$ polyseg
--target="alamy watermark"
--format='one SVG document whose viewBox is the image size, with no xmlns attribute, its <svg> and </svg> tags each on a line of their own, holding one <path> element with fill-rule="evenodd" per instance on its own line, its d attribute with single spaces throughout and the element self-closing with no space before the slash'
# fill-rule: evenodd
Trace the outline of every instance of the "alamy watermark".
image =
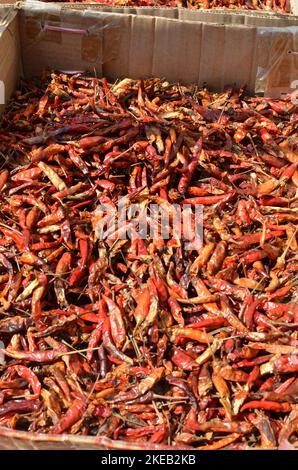
<svg viewBox="0 0 298 470">
<path fill-rule="evenodd" d="M 193 206 L 189 204 L 171 204 L 166 201 L 160 204 L 152 202 L 147 199 L 139 203 L 131 203 L 128 196 L 117 199 L 117 204 L 112 205 L 110 201 L 106 203 L 104 202 L 98 205 L 94 215 L 93 223 L 96 235 L 98 239 L 110 242 L 115 242 L 126 239 L 137 240 L 149 240 L 153 241 L 162 240 L 172 240 L 183 243 L 184 250 L 198 250 L 202 247 L 203 241 L 203 205 L 197 205 Z"/>
</svg>

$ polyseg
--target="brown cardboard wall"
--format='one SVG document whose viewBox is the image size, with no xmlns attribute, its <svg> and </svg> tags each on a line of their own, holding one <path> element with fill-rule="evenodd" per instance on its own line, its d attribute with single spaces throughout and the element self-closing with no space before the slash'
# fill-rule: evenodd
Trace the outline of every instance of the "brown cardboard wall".
<svg viewBox="0 0 298 470">
<path fill-rule="evenodd" d="M 297 51 L 298 41 L 298 33 L 297 28 L 290 28 L 281 35 L 276 34 L 276 30 L 263 28 L 259 30 L 259 34 L 260 40 L 257 47 L 256 52 L 258 67 L 256 75 L 256 91 L 263 91 L 267 95 L 278 97 L 285 93 L 289 92 L 294 86 L 294 82 L 298 76 L 298 56 L 291 54 L 292 51 Z"/>
<path fill-rule="evenodd" d="M 1 93 L 4 86 L 5 102 L 8 100 L 15 88 L 19 79 L 21 63 L 20 59 L 19 36 L 19 26 L 18 28 L 19 19 L 18 15 L 13 14 L 6 17 L 6 21 L 4 21 L 4 15 L 0 24 L 0 69 Z M 2 102 L 2 97 L 1 95 L 0 109 L 0 113 L 4 106 Z"/>
<path fill-rule="evenodd" d="M 48 69 L 82 71 L 89 70 L 102 76 L 103 38 L 103 25 L 101 17 L 94 20 L 91 13 L 89 18 L 78 12 L 65 12 L 54 9 L 33 11 L 29 10 L 22 11 L 20 26 L 22 58 L 24 74 L 29 77 L 40 74 L 40 71 L 44 68 Z"/>
<path fill-rule="evenodd" d="M 21 11 L 21 41 L 24 72 L 26 76 L 37 75 L 42 67 L 66 70 L 95 70 L 97 74 L 102 74 L 112 79 L 128 77 L 137 78 L 155 75 L 165 77 L 171 81 L 202 84 L 206 82 L 213 88 L 221 88 L 227 83 L 248 84 L 250 90 L 254 91 L 254 72 L 252 68 L 256 37 L 256 28 L 243 25 L 219 25 L 196 22 L 174 20 L 169 18 L 88 11 L 82 12 L 50 8 L 52 9 L 29 9 Z M 82 33 L 72 31 L 78 28 Z"/>
</svg>

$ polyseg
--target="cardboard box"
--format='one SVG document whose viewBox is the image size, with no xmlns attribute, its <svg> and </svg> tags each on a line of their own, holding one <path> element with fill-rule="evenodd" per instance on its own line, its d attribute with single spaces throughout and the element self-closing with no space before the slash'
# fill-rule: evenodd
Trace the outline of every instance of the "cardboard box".
<svg viewBox="0 0 298 470">
<path fill-rule="evenodd" d="M 62 8 L 81 10 L 90 9 L 98 11 L 129 14 L 145 16 L 155 16 L 190 21 L 194 21 L 223 24 L 244 24 L 256 26 L 277 26 L 298 25 L 298 16 L 295 18 L 294 10 L 298 13 L 298 0 L 292 0 L 291 7 L 292 14 L 283 14 L 272 11 L 264 10 L 251 10 L 237 9 L 233 10 L 225 9 L 212 9 L 208 10 L 202 9 L 198 10 L 194 9 L 180 8 L 156 7 L 148 7 L 114 6 L 114 7 L 97 3 L 88 2 L 78 3 L 56 2 L 56 5 Z M 27 5 L 43 0 L 26 0 Z"/>
<path fill-rule="evenodd" d="M 298 74 L 298 56 L 288 51 L 298 51 L 298 26 L 294 18 L 291 26 L 276 27 L 276 19 L 265 18 L 260 26 L 260 17 L 250 17 L 250 24 L 217 22 L 212 19 L 207 22 L 183 20 L 159 16 L 98 11 L 88 8 L 75 10 L 69 5 L 34 2 L 0 9 L 0 80 L 4 83 L 6 100 L 10 97 L 21 75 L 27 78 L 40 74 L 42 68 L 60 70 L 86 70 L 112 80 L 127 77 L 136 78 L 154 76 L 164 77 L 173 82 L 205 84 L 212 89 L 221 90 L 226 84 L 247 85 L 250 93 L 264 93 L 271 96 L 279 96 L 283 93 L 293 91 Z"/>
</svg>

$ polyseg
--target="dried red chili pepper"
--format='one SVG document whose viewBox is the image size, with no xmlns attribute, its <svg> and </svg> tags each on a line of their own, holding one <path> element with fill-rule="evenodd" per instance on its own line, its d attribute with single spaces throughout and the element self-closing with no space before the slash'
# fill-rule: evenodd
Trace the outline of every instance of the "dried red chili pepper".
<svg viewBox="0 0 298 470">
<path fill-rule="evenodd" d="M 0 125 L 0 154 L 12 156 L 0 174 L 1 208 L 0 238 L 0 339 L 4 345 L 0 360 L 0 424 L 49 434 L 66 433 L 98 435 L 151 446 L 155 443 L 206 449 L 229 448 L 272 448 L 285 440 L 295 445 L 297 424 L 294 406 L 297 399 L 297 221 L 297 133 L 295 117 L 298 109 L 289 99 L 275 100 L 245 96 L 243 90 L 228 89 L 220 94 L 196 87 L 170 84 L 156 78 L 142 81 L 126 79 L 111 85 L 105 80 L 76 75 L 52 74 L 49 83 L 23 85 L 23 92 L 7 106 Z M 134 215 L 113 229 L 108 216 L 118 218 L 118 197 L 126 198 L 131 211 L 135 202 L 148 211 L 143 219 L 162 229 L 160 215 L 153 216 L 152 203 L 169 210 L 170 220 L 175 220 L 174 205 L 188 211 L 190 218 L 181 224 L 182 234 L 178 235 L 179 221 L 170 226 L 168 238 L 160 232 L 141 235 Z M 195 208 L 203 204 L 203 246 L 197 243 L 189 250 L 186 245 L 195 221 Z"/>
</svg>

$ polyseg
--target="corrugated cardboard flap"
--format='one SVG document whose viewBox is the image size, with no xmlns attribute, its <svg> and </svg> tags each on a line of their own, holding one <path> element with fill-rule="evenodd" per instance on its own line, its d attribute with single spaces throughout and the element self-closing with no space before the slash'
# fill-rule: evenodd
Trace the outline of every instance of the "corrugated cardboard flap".
<svg viewBox="0 0 298 470">
<path fill-rule="evenodd" d="M 19 39 L 18 16 L 16 11 L 10 8 L 1 11 L 0 20 L 0 76 L 1 90 L 0 113 L 4 106 L 2 101 L 6 101 L 11 95 L 16 86 L 19 77 L 21 64 L 19 46 Z"/>
<path fill-rule="evenodd" d="M 298 76 L 298 55 L 291 52 L 298 52 L 298 28 L 293 27 L 285 29 L 281 35 L 279 28 L 259 28 L 257 32 L 258 36 L 258 40 L 256 54 L 258 66 L 256 78 L 256 92 L 263 92 L 267 95 L 274 97 L 279 97 L 293 88 Z"/>
</svg>

